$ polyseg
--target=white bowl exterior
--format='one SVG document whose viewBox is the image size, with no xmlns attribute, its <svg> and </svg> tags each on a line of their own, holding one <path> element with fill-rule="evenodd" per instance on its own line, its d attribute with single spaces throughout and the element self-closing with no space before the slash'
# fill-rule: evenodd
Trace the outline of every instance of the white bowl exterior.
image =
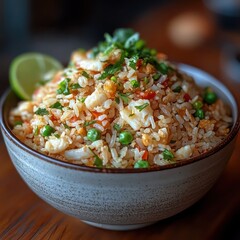
<svg viewBox="0 0 240 240">
<path fill-rule="evenodd" d="M 179 167 L 160 171 L 137 173 L 108 173 L 81 171 L 64 167 L 42 160 L 25 151 L 17 146 L 8 137 L 4 136 L 7 147 L 11 158 L 16 168 L 29 187 L 40 197 L 54 207 L 70 215 L 77 217 L 82 220 L 87 221 L 104 224 L 139 224 L 157 221 L 171 216 L 187 208 L 197 201 L 211 188 L 222 171 L 231 155 L 234 145 L 234 140 L 224 148 L 214 155 L 200 161 Z"/>
</svg>

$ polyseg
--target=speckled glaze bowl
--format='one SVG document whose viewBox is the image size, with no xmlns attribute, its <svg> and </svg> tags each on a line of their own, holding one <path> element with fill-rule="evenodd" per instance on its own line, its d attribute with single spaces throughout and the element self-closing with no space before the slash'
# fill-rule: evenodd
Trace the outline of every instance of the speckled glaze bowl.
<svg viewBox="0 0 240 240">
<path fill-rule="evenodd" d="M 197 202 L 214 184 L 223 170 L 233 151 L 236 138 L 240 125 L 238 107 L 234 98 L 228 89 L 221 83 L 208 74 L 196 68 L 186 65 L 178 65 L 181 69 L 194 77 L 199 85 L 204 86 L 211 86 L 223 100 L 231 106 L 234 122 L 231 132 L 225 140 L 219 145 L 210 151 L 198 157 L 183 161 L 175 164 L 149 170 L 143 169 L 100 169 L 81 166 L 63 162 L 43 155 L 31 149 L 19 141 L 12 133 L 8 122 L 8 118 L 10 109 L 15 106 L 18 100 L 14 94 L 10 91 L 6 92 L 1 101 L 1 128 L 8 151 L 14 165 L 21 176 L 27 184 L 38 196 L 57 209 L 67 214 L 74 216 L 91 225 L 107 229 L 118 230 L 126 230 L 139 228 L 174 215 L 182 211 Z"/>
</svg>

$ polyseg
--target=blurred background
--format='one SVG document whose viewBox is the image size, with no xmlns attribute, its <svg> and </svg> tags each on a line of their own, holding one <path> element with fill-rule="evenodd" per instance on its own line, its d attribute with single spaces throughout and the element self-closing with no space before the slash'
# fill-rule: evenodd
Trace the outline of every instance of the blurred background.
<svg viewBox="0 0 240 240">
<path fill-rule="evenodd" d="M 148 46 L 168 55 L 170 60 L 189 64 L 200 68 L 215 76 L 227 85 L 239 98 L 240 94 L 240 0 L 149 0 L 145 1 L 131 0 L 112 1 L 108 0 L 101 1 L 83 0 L 0 0 L 0 97 L 9 85 L 8 72 L 11 61 L 18 55 L 25 52 L 39 52 L 51 55 L 60 60 L 63 64 L 67 64 L 71 53 L 74 49 L 83 48 L 89 49 L 102 39 L 105 32 L 112 33 L 117 27 L 130 27 L 138 31 L 148 44 Z M 229 222 L 220 230 L 218 239 L 240 239 L 239 228 L 237 224 L 240 213 L 236 211 Z"/>
<path fill-rule="evenodd" d="M 8 84 L 8 73 L 9 65 L 13 58 L 19 54 L 31 51 L 46 53 L 55 57 L 66 64 L 72 51 L 78 48 L 91 48 L 102 38 L 105 32 L 112 33 L 115 28 L 122 27 L 131 27 L 140 32 L 141 36 L 147 41 L 149 46 L 167 54 L 171 60 L 183 62 L 199 67 L 227 82 L 234 88 L 240 81 L 240 0 L 197 0 L 193 1 L 187 0 L 151 0 L 145 1 L 133 0 L 111 1 L 107 0 L 101 1 L 84 0 L 80 1 L 66 0 L 0 0 L 0 71 L 1 95 Z"/>
</svg>

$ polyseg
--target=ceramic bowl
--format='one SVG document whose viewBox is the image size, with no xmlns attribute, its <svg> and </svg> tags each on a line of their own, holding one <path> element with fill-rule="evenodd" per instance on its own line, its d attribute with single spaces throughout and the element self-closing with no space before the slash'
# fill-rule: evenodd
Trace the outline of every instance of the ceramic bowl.
<svg viewBox="0 0 240 240">
<path fill-rule="evenodd" d="M 200 70 L 184 64 L 178 66 L 184 71 L 193 76 L 198 84 L 202 86 L 211 86 L 223 100 L 229 104 L 232 110 L 234 123 L 231 131 L 227 138 L 220 144 L 210 151 L 200 156 L 174 164 L 149 170 L 143 169 L 102 169 L 80 166 L 60 161 L 36 152 L 25 145 L 16 138 L 11 131 L 8 121 L 9 112 L 16 104 L 18 100 L 12 91 L 6 92 L 1 101 L 1 127 L 4 139 L 10 156 L 14 165 L 21 176 L 30 188 L 42 199 L 57 209 L 65 213 L 78 218 L 83 221 L 91 225 L 107 229 L 118 230 L 126 230 L 139 228 L 169 217 L 174 215 L 184 210 L 192 205 L 205 195 L 214 184 L 220 175 L 232 154 L 237 134 L 239 130 L 239 114 L 237 104 L 233 96 L 230 92 L 224 85 L 208 74 Z"/>
</svg>

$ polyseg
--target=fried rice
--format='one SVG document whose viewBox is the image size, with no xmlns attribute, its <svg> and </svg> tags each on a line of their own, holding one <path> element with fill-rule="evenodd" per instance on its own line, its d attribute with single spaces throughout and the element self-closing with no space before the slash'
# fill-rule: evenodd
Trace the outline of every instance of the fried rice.
<svg viewBox="0 0 240 240">
<path fill-rule="evenodd" d="M 37 88 L 32 97 L 32 101 L 22 101 L 10 113 L 10 121 L 13 126 L 13 133 L 23 142 L 30 147 L 42 153 L 64 161 L 87 166 L 114 168 L 135 168 L 161 166 L 197 156 L 208 151 L 217 145 L 229 134 L 232 123 L 231 111 L 212 89 L 207 87 L 203 89 L 197 86 L 193 78 L 178 70 L 176 66 L 168 62 L 165 55 L 147 47 L 144 41 L 139 38 L 139 34 L 129 29 L 118 29 L 112 36 L 105 34 L 105 40 L 96 47 L 88 51 L 80 50 L 76 51 L 72 54 L 69 66 L 55 75 L 52 79 L 43 86 Z"/>
</svg>

